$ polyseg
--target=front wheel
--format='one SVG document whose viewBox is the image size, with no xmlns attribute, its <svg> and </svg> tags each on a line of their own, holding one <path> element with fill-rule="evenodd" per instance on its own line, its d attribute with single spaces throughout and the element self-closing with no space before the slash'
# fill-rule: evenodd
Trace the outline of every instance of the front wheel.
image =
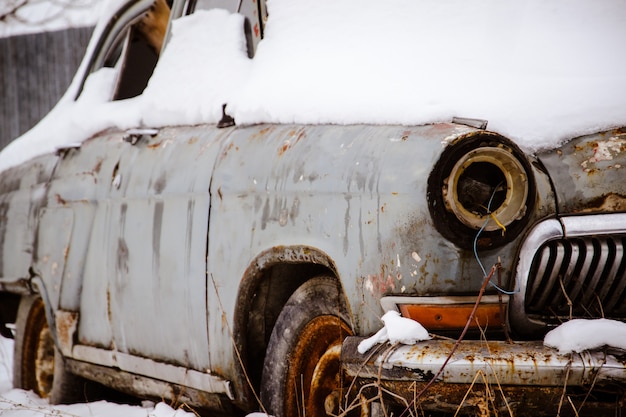
<svg viewBox="0 0 626 417">
<path fill-rule="evenodd" d="M 279 315 L 271 335 L 264 364 L 261 388 L 261 399 L 268 413 L 277 417 L 292 417 L 305 415 L 309 417 L 324 417 L 328 415 L 337 415 L 340 407 L 342 383 L 340 361 L 341 344 L 345 337 L 352 334 L 347 309 L 336 280 L 330 277 L 321 276 L 311 279 L 300 286 L 289 299 Z"/>
</svg>

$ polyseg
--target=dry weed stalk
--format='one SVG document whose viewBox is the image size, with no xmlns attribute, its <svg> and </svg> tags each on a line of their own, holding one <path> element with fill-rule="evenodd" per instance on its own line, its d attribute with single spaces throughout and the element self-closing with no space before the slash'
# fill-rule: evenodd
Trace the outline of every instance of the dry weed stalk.
<svg viewBox="0 0 626 417">
<path fill-rule="evenodd" d="M 586 394 L 583 400 L 578 408 L 575 407 L 571 398 L 567 395 L 567 399 L 573 410 L 576 416 L 578 416 L 592 392 L 598 378 L 600 369 L 606 363 L 606 359 L 596 373 L 591 385 Z M 566 291 L 561 277 L 559 277 L 559 281 L 562 292 L 567 302 L 569 309 L 569 320 L 573 320 L 573 303 Z M 560 416 L 560 411 L 566 395 L 567 385 L 567 380 L 569 375 L 571 359 L 567 367 L 567 371 L 562 394 L 559 404 L 559 407 L 557 417 Z M 602 303 L 598 295 L 596 293 L 595 295 L 600 311 L 602 319 L 605 317 Z M 591 313 L 585 309 L 589 315 Z"/>
<path fill-rule="evenodd" d="M 577 410 L 572 401 L 570 397 L 568 396 L 567 398 L 574 412 L 576 417 L 580 416 L 579 415 L 579 410 Z"/>
<path fill-rule="evenodd" d="M 440 377 L 452 356 L 457 349 L 464 338 L 474 318 L 482 297 L 486 289 L 487 285 L 491 280 L 495 272 L 500 268 L 500 263 L 493 265 L 487 277 L 485 276 L 474 306 L 462 332 L 439 370 L 434 376 L 417 395 L 411 405 L 418 401 L 423 394 L 429 389 L 436 380 Z M 403 417 L 410 409 L 408 406 L 400 415 L 399 417 Z"/>
<path fill-rule="evenodd" d="M 180 409 L 184 411 L 189 412 L 193 414 L 197 417 L 201 417 L 199 413 L 187 404 L 186 403 L 182 403 L 180 406 L 176 407 L 173 407 L 171 408 Z"/>
<path fill-rule="evenodd" d="M 560 417 L 561 411 L 562 406 L 566 395 L 567 387 L 567 383 L 569 378 L 569 374 L 571 369 L 571 353 L 570 356 L 570 360 L 567 365 L 566 368 L 566 374 L 564 380 L 564 385 L 562 394 L 558 405 L 557 416 L 558 417 Z"/>
<path fill-rule="evenodd" d="M 578 409 L 579 410 L 574 410 L 576 414 L 577 415 L 578 415 L 580 411 L 581 411 L 594 388 L 599 376 L 600 372 L 600 371 L 606 362 L 606 358 L 605 356 L 604 361 L 600 367 L 597 371 L 595 375 L 591 385 L 585 396 Z M 571 404 L 571 400 L 568 396 L 568 399 Z"/>
<path fill-rule="evenodd" d="M 514 417 L 514 414 L 507 399 L 505 395 L 497 374 L 491 365 L 490 365 L 492 373 L 497 385 L 498 389 L 502 396 L 503 401 L 506 407 L 510 417 Z M 485 331 L 478 322 L 478 327 L 481 334 L 481 340 L 485 343 L 485 347 L 488 352 L 490 357 L 493 357 L 487 340 Z M 488 384 L 485 377 L 485 384 Z M 513 341 L 506 340 L 510 343 Z"/>
<path fill-rule="evenodd" d="M 494 414 L 497 416 L 498 412 L 495 402 L 495 395 L 491 388 L 486 374 L 481 370 L 476 372 L 476 373 L 464 397 L 456 410 L 454 417 L 458 416 L 464 403 L 468 402 L 468 397 L 477 381 L 480 377 L 485 388 L 485 393 L 479 393 L 474 398 L 475 403 L 469 405 L 473 405 L 478 408 L 476 415 L 478 417 L 487 417 L 491 416 L 490 407 L 494 410 Z"/>
<path fill-rule="evenodd" d="M 563 282 L 562 277 L 559 276 L 559 281 L 561 289 L 563 294 L 566 299 L 569 309 L 569 317 L 570 321 L 572 319 L 573 311 L 573 304 L 565 289 Z"/>
<path fill-rule="evenodd" d="M 605 318 L 604 310 L 602 304 L 602 303 L 598 295 L 599 294 L 595 294 L 596 299 L 598 303 L 598 305 L 600 309 L 601 317 L 604 318 Z"/>
<path fill-rule="evenodd" d="M 390 417 L 387 412 L 384 400 L 385 395 L 395 398 L 400 402 L 404 404 L 406 408 L 410 407 L 409 403 L 401 396 L 383 387 L 382 382 L 382 369 L 383 365 L 387 359 L 400 344 L 396 342 L 394 345 L 387 347 L 383 354 L 383 358 L 380 362 L 376 381 L 362 386 L 358 393 L 352 401 L 348 404 L 349 394 L 354 386 L 354 379 L 351 383 L 345 395 L 345 401 L 343 409 L 339 414 L 333 417 L 344 417 L 353 410 L 369 406 L 372 402 L 380 402 L 382 412 L 385 417 Z M 361 367 L 357 373 L 358 374 L 371 358 L 381 350 L 384 345 L 381 344 L 372 351 L 362 363 Z M 367 399 L 363 393 L 366 389 L 374 388 L 377 390 L 377 394 L 371 398 Z M 417 417 L 417 411 L 414 416 L 409 410 L 411 417 Z"/>
<path fill-rule="evenodd" d="M 53 416 L 74 417 L 80 417 L 79 415 L 67 412 L 63 412 L 57 409 L 53 409 L 51 410 L 49 406 L 41 406 L 33 404 L 23 404 L 6 398 L 0 397 L 0 404 L 7 404 L 11 406 L 11 409 L 0 409 L 0 415 L 4 414 L 5 411 L 28 411 L 35 412 L 44 416 L 48 416 L 55 415 Z"/>
<path fill-rule="evenodd" d="M 459 346 L 469 328 L 469 326 L 474 320 L 477 309 L 488 284 L 493 277 L 494 273 L 500 269 L 500 263 L 493 266 L 487 276 L 485 276 L 474 306 L 463 330 L 444 362 L 438 371 L 433 377 L 420 391 L 415 393 L 413 398 L 410 403 L 402 397 L 384 388 L 381 383 L 382 377 L 382 365 L 388 357 L 398 345 L 397 343 L 387 348 L 383 358 L 380 362 L 377 381 L 369 384 L 364 385 L 360 388 L 358 393 L 352 401 L 348 402 L 350 393 L 354 386 L 354 379 L 351 383 L 345 397 L 344 410 L 334 417 L 344 417 L 350 412 L 360 407 L 366 406 L 371 403 L 377 401 L 381 403 L 382 411 L 385 417 L 389 417 L 384 404 L 384 394 L 394 397 L 404 403 L 404 410 L 399 417 L 404 417 L 407 413 L 412 417 L 419 415 L 417 406 L 421 397 L 433 384 L 441 375 L 452 356 Z M 368 389 L 374 387 L 379 391 L 375 396 L 364 401 L 362 400 L 364 390 Z M 381 348 L 377 346 L 364 360 L 361 366 L 361 370 Z M 513 414 L 505 397 L 505 401 L 511 417 Z M 479 376 L 477 373 L 470 389 L 474 385 L 475 379 Z M 493 395 L 488 396 L 493 404 Z M 488 389 L 487 379 L 483 378 Z M 415 385 L 415 392 L 418 387 Z M 356 374 L 360 373 L 360 368 Z"/>
<path fill-rule="evenodd" d="M 228 322 L 227 318 L 215 280 L 211 273 L 211 279 L 216 295 L 221 313 L 222 320 L 226 326 L 240 366 L 242 370 L 247 383 L 249 388 L 253 394 L 257 402 L 263 413 L 269 415 L 266 410 L 259 397 L 249 377 L 247 370 L 241 357 L 241 355 L 235 341 L 233 332 Z"/>
</svg>

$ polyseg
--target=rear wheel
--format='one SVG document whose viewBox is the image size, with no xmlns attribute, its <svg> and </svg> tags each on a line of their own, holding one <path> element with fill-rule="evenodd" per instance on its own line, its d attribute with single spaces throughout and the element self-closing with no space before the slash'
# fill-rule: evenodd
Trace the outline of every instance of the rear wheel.
<svg viewBox="0 0 626 417">
<path fill-rule="evenodd" d="M 330 415 L 337 415 L 340 408 L 342 382 L 340 362 L 341 343 L 345 337 L 352 334 L 349 324 L 349 316 L 342 296 L 335 279 L 323 276 L 311 279 L 298 288 L 289 299 L 278 317 L 271 336 L 264 365 L 261 388 L 261 398 L 267 412 L 277 417 L 292 417 L 296 416 L 319 417 Z"/>
<path fill-rule="evenodd" d="M 43 398 L 48 398 L 52 404 L 86 401 L 85 389 L 87 381 L 66 371 L 63 357 L 56 347 L 46 317 L 44 304 L 40 296 L 23 296 L 19 306 L 16 325 L 17 331 L 15 342 L 13 382 L 14 387 L 32 391 Z"/>
</svg>

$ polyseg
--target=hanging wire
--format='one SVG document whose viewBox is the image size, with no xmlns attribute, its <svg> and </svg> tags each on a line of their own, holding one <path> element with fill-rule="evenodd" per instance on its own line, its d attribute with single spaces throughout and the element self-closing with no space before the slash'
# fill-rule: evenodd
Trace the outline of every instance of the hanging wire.
<svg viewBox="0 0 626 417">
<path fill-rule="evenodd" d="M 502 184 L 502 182 L 494 188 L 486 208 L 488 217 L 478 231 L 474 239 L 473 243 L 473 247 L 474 255 L 483 273 L 483 277 L 487 277 L 487 272 L 483 264 L 480 259 L 478 252 L 477 245 L 478 239 L 480 235 L 484 230 L 489 222 L 490 218 L 493 218 L 496 223 L 502 230 L 503 234 L 506 232 L 506 227 L 496 218 L 495 214 L 491 212 L 491 205 L 495 196 L 496 192 Z M 495 283 L 491 280 L 489 281 L 490 285 L 494 287 L 498 291 L 504 294 L 508 295 L 512 295 L 520 292 L 519 279 L 516 275 L 516 290 L 508 291 L 502 288 Z"/>
</svg>

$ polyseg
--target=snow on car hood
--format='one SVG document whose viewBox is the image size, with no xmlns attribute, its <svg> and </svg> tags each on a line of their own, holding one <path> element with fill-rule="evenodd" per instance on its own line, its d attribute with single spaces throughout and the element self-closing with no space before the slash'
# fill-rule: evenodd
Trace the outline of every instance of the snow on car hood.
<svg viewBox="0 0 626 417">
<path fill-rule="evenodd" d="M 313 3 L 305 0 L 269 0 L 265 37 L 252 60 L 247 58 L 240 16 L 219 11 L 203 12 L 177 20 L 173 35 L 143 96 L 111 104 L 100 91 L 112 89 L 110 77 L 96 74 L 90 88 L 77 102 L 63 101 L 44 121 L 0 153 L 0 170 L 63 144 L 81 141 L 106 128 L 152 127 L 218 122 L 223 102 L 238 124 L 274 123 L 393 124 L 413 125 L 451 120 L 455 116 L 488 119 L 488 128 L 511 138 L 527 151 L 554 147 L 571 137 L 626 124 L 626 60 L 622 45 L 626 35 L 624 0 L 530 0 L 526 1 L 498 0 L 386 0 L 321 0 Z"/>
</svg>

